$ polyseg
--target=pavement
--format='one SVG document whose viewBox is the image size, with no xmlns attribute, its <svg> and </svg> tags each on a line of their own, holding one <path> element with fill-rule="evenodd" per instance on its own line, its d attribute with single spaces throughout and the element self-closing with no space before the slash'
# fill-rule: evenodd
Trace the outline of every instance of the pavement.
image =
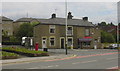
<svg viewBox="0 0 120 71">
<path fill-rule="evenodd" d="M 41 62 L 51 60 L 58 59 L 67 58 L 71 57 L 69 58 L 74 57 L 77 55 L 68 54 L 70 55 L 59 55 L 55 56 L 57 55 L 52 56 L 54 55 L 50 56 L 38 57 L 27 57 L 16 59 L 12 59 L 4 60 L 0 60 L 0 63 L 1 61 L 3 65 L 15 64 L 20 63 L 34 62 L 39 62 L 37 61 Z"/>
</svg>

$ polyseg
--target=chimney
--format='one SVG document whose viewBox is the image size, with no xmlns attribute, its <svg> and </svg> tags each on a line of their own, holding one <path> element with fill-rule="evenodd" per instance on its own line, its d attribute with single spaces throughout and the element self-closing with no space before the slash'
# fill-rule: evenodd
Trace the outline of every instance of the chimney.
<svg viewBox="0 0 120 71">
<path fill-rule="evenodd" d="M 68 19 L 72 19 L 73 15 L 72 17 L 71 12 L 69 12 L 68 15 L 67 19 L 68 17 Z"/>
<path fill-rule="evenodd" d="M 53 13 L 51 18 L 56 18 L 56 14 L 54 13 Z"/>
<path fill-rule="evenodd" d="M 85 21 L 88 21 L 88 17 L 83 17 L 84 22 Z"/>
</svg>

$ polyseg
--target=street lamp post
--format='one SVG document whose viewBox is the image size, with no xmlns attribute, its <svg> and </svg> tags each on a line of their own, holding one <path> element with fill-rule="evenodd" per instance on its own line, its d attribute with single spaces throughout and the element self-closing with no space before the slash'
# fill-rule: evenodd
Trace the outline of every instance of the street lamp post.
<svg viewBox="0 0 120 71">
<path fill-rule="evenodd" d="M 67 38 L 67 30 L 68 32 L 67 27 L 67 0 L 65 0 L 65 10 L 66 22 L 66 45 L 65 43 L 66 54 L 67 56 L 67 41 L 68 43 Z"/>
<path fill-rule="evenodd" d="M 119 47 L 119 29 L 120 17 L 120 0 L 117 4 L 118 9 L 117 13 L 118 11 L 118 19 L 117 32 L 117 43 L 118 45 L 117 46 Z"/>
<path fill-rule="evenodd" d="M 0 47 L 2 47 L 2 21 L 0 21 Z M 1 18 L 2 18 L 2 17 L 1 16 Z"/>
</svg>

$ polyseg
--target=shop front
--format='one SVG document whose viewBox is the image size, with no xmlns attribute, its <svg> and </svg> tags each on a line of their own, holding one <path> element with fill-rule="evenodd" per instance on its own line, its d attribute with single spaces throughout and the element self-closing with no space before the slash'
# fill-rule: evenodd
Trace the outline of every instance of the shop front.
<svg viewBox="0 0 120 71">
<path fill-rule="evenodd" d="M 79 38 L 78 41 L 78 48 L 84 49 L 91 48 L 91 45 L 92 37 L 85 37 L 83 38 Z"/>
</svg>

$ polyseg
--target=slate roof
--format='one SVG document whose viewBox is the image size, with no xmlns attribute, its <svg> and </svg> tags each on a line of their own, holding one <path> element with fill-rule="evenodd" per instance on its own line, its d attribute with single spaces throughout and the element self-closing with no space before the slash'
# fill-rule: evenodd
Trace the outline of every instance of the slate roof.
<svg viewBox="0 0 120 71">
<path fill-rule="evenodd" d="M 17 22 L 30 22 L 36 18 L 21 18 L 17 20 L 15 21 Z"/>
<path fill-rule="evenodd" d="M 4 16 L 0 16 L 0 21 L 13 21 L 13 20 Z"/>
<path fill-rule="evenodd" d="M 31 18 L 21 18 L 15 21 L 18 22 L 29 22 L 33 20 L 36 20 L 41 23 L 48 24 L 61 25 L 65 25 L 66 21 L 66 19 L 64 18 L 53 18 L 45 19 Z M 88 21 L 85 21 L 81 19 L 68 19 L 68 25 L 81 26 L 95 26 L 93 24 Z M 38 25 L 39 25 L 39 24 L 38 23 Z M 37 26 L 37 25 L 36 24 L 36 26 Z"/>
<path fill-rule="evenodd" d="M 66 19 L 64 18 L 52 18 L 48 19 L 38 19 L 38 20 L 40 23 L 49 24 L 61 25 L 65 25 L 66 21 Z M 68 25 L 81 26 L 94 26 L 91 22 L 82 20 L 83 19 L 68 19 Z M 39 25 L 39 24 L 38 23 L 38 25 Z M 37 25 L 36 24 L 36 26 L 37 26 Z"/>
</svg>

